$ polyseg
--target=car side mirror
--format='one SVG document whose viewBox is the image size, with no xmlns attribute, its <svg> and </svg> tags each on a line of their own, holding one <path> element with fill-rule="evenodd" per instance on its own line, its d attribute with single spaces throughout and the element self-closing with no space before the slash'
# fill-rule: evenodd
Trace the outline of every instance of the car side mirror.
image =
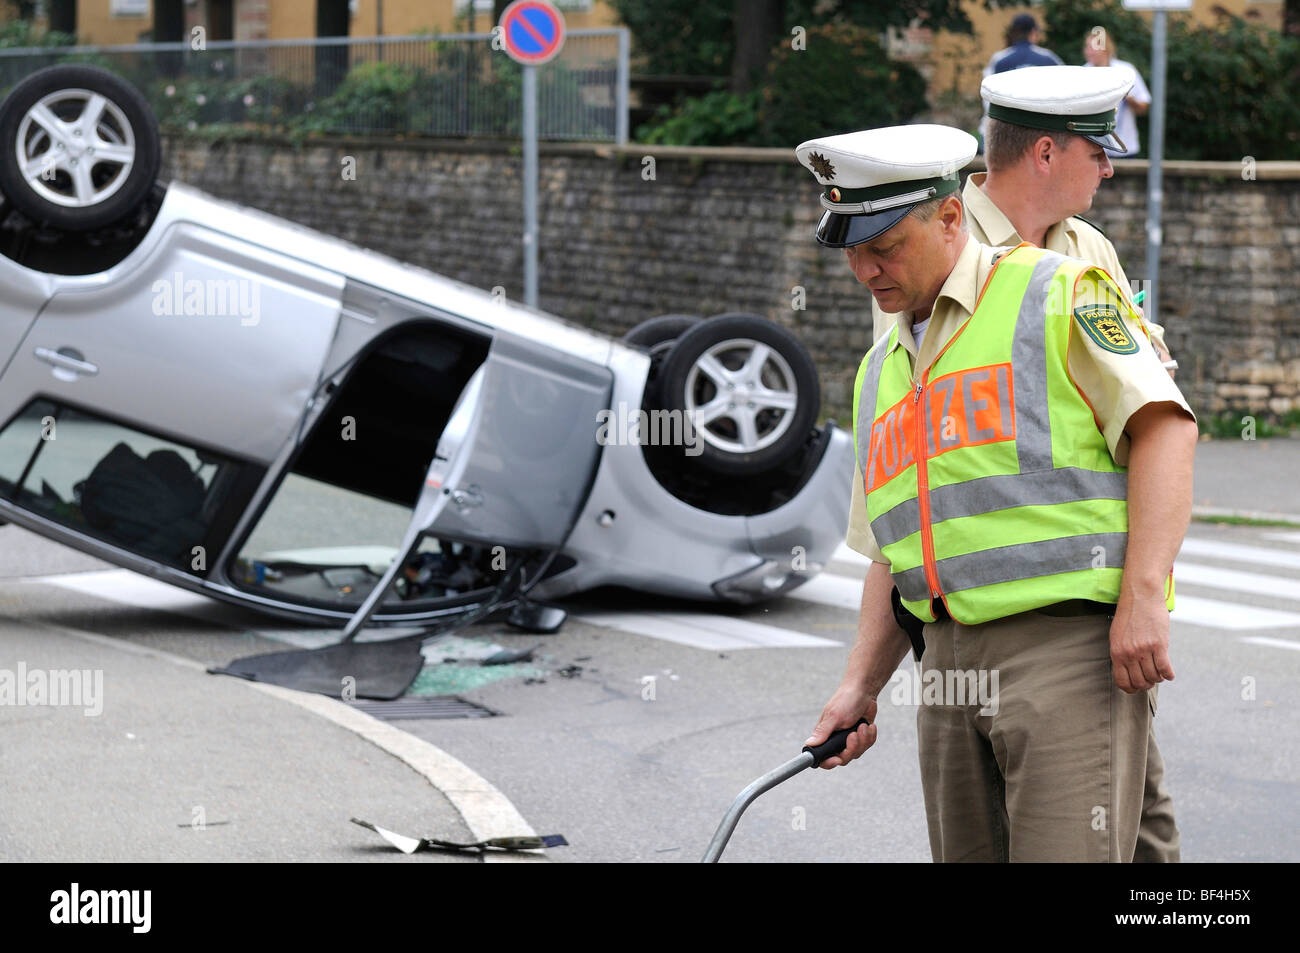
<svg viewBox="0 0 1300 953">
<path fill-rule="evenodd" d="M 557 632 L 567 618 L 567 611 L 559 607 L 521 600 L 515 604 L 506 620 L 508 625 L 528 632 L 549 634 Z"/>
</svg>

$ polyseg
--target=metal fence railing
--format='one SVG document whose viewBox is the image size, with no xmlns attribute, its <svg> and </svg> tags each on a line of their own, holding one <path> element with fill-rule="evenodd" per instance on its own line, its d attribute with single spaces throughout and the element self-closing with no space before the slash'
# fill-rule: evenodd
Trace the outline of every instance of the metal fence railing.
<svg viewBox="0 0 1300 953">
<path fill-rule="evenodd" d="M 278 132 L 513 137 L 520 135 L 522 70 L 504 51 L 492 49 L 490 33 L 368 38 L 335 38 L 209 42 L 199 51 L 184 43 L 0 49 L 0 94 L 37 69 L 57 63 L 87 63 L 107 68 L 135 84 L 150 102 L 164 130 L 227 126 Z M 626 28 L 569 30 L 561 55 L 537 69 L 539 137 L 546 139 L 627 142 L 628 40 Z"/>
</svg>

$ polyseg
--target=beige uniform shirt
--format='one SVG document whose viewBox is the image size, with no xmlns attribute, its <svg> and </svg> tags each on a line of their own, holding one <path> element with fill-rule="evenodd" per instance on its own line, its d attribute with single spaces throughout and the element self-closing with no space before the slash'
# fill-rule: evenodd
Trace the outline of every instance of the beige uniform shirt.
<svg viewBox="0 0 1300 953">
<path fill-rule="evenodd" d="M 1070 338 L 1067 365 L 1074 382 L 1093 409 L 1096 421 L 1117 464 L 1127 464 L 1130 438 L 1123 431 L 1130 417 L 1148 403 L 1171 401 L 1193 416 L 1187 402 L 1162 365 L 1141 327 L 1124 316 L 1128 336 L 1138 343 L 1138 351 L 1123 355 L 1102 347 L 1088 334 L 1077 328 Z M 918 355 L 911 330 L 911 314 L 898 315 L 899 335 L 894 347 L 903 347 L 910 355 L 914 381 L 918 381 L 951 337 L 973 312 L 996 257 L 1006 249 L 987 246 L 972 239 L 967 242 L 938 295 Z M 850 547 L 877 562 L 888 563 L 874 540 L 868 518 L 861 470 L 856 466 L 847 542 Z M 1071 309 L 1097 303 L 1097 287 L 1087 280 L 1077 287 Z"/>
<path fill-rule="evenodd" d="M 1129 282 L 1112 243 L 1094 226 L 1076 217 L 1071 217 L 1050 227 L 1045 234 L 1045 249 L 1072 257 L 1084 259 L 1100 266 L 1113 279 L 1128 299 L 1132 294 Z M 1024 241 L 1007 217 L 981 189 L 987 173 L 971 173 L 962 191 L 962 200 L 971 235 L 976 240 L 989 246 L 1015 246 Z M 873 342 L 890 331 L 898 315 L 883 313 L 872 298 Z M 1148 322 L 1147 327 L 1154 341 L 1164 348 L 1164 330 L 1158 325 Z"/>
</svg>

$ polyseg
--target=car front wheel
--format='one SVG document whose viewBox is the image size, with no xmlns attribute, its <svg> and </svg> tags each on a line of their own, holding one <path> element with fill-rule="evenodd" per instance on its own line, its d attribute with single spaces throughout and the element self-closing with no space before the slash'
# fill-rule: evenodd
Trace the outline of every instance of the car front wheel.
<svg viewBox="0 0 1300 953">
<path fill-rule="evenodd" d="M 83 65 L 58 65 L 39 70 L 13 88 L 0 107 L 0 190 L 11 204 L 39 224 L 72 231 L 90 230 L 114 223 L 133 211 L 146 197 L 159 170 L 161 153 L 157 124 L 145 99 L 134 87 L 107 70 Z"/>
</svg>

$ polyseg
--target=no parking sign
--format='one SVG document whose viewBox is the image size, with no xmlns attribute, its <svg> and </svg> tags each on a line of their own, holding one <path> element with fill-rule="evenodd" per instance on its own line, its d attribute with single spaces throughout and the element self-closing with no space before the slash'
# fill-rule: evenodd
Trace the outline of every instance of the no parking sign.
<svg viewBox="0 0 1300 953">
<path fill-rule="evenodd" d="M 515 0 L 503 12 L 500 22 L 506 52 L 516 61 L 524 65 L 536 66 L 547 62 L 559 53 L 564 41 L 565 27 L 563 16 L 552 4 L 543 0 Z"/>
</svg>

